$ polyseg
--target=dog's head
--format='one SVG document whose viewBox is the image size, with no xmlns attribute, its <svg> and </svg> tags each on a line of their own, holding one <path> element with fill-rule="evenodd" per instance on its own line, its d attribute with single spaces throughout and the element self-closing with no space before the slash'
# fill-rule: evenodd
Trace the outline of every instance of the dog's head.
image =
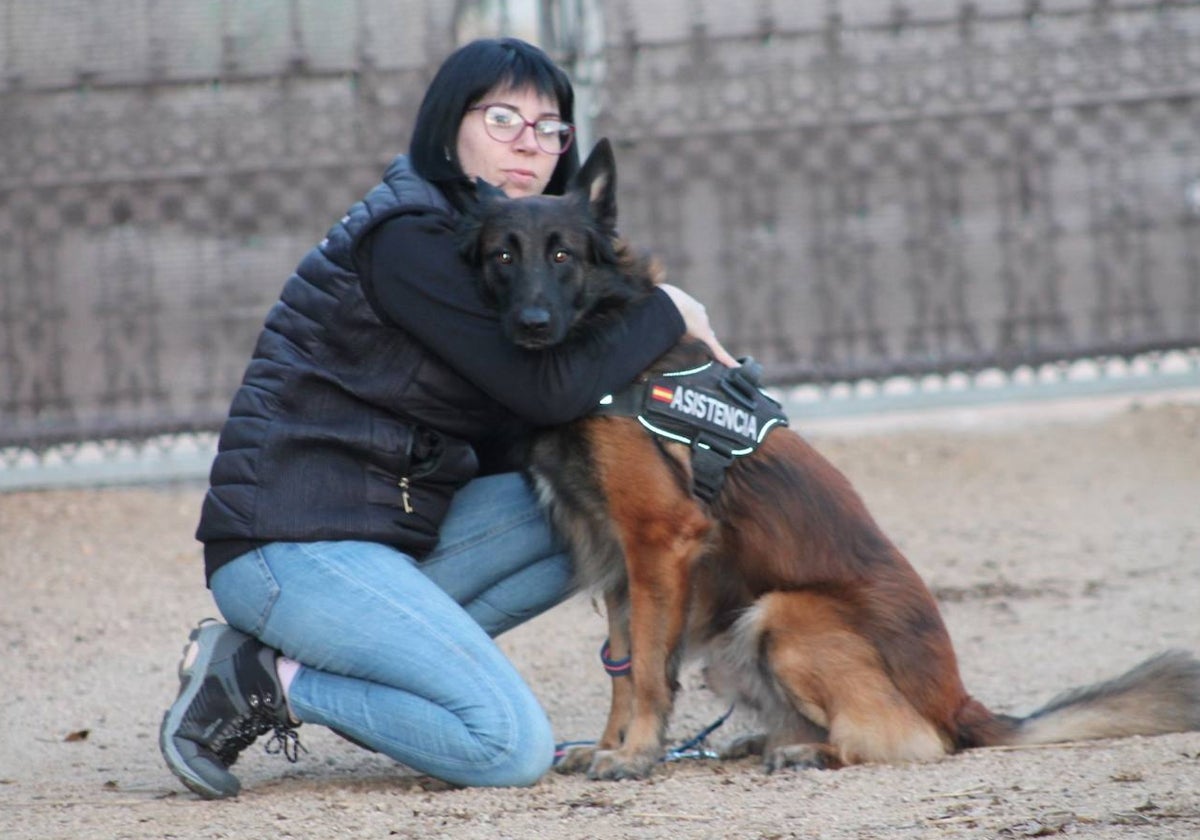
<svg viewBox="0 0 1200 840">
<path fill-rule="evenodd" d="M 633 270 L 633 261 L 623 258 L 624 249 L 615 240 L 616 208 L 616 175 L 613 151 L 607 140 L 599 141 L 565 195 L 509 199 L 501 191 L 479 180 L 476 185 L 477 202 L 465 215 L 462 230 L 463 257 L 479 268 L 485 296 L 500 314 L 504 332 L 515 344 L 530 349 L 544 349 L 560 343 L 578 328 L 648 290 L 649 281 Z"/>
</svg>

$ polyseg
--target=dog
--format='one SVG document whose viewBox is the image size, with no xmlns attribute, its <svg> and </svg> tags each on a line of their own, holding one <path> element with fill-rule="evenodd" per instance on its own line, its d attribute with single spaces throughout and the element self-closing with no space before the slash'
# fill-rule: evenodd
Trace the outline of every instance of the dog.
<svg viewBox="0 0 1200 840">
<path fill-rule="evenodd" d="M 929 760 L 972 747 L 1036 744 L 1200 729 L 1200 661 L 1185 651 L 1168 651 L 1107 682 L 1065 693 L 1025 718 L 995 714 L 966 692 L 939 606 L 920 576 L 878 526 L 847 478 L 793 430 L 776 427 L 751 454 L 732 459 L 718 494 L 707 501 L 698 494 L 691 448 L 650 432 L 634 417 L 600 414 L 539 432 L 529 448 L 528 473 L 554 523 L 569 543 L 582 585 L 603 594 L 609 626 L 609 657 L 633 659 L 628 678 L 614 677 L 608 721 L 596 745 L 571 749 L 557 767 L 598 779 L 645 778 L 663 755 L 665 732 L 684 656 L 704 656 L 708 687 L 756 714 L 764 732 L 735 741 L 723 754 L 730 759 L 760 753 L 767 770 Z M 611 144 L 601 140 L 565 195 L 511 199 L 482 183 L 461 228 L 463 256 L 478 268 L 484 294 L 497 309 L 507 338 L 532 351 L 585 339 L 589 331 L 653 291 L 662 268 L 616 235 L 616 169 Z M 712 360 L 704 344 L 686 338 L 656 362 L 643 378 L 704 366 Z"/>
</svg>

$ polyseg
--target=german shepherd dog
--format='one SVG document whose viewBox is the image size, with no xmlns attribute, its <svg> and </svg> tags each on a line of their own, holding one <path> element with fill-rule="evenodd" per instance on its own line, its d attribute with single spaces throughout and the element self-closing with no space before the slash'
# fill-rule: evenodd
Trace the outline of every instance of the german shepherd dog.
<svg viewBox="0 0 1200 840">
<path fill-rule="evenodd" d="M 663 755 L 665 731 L 684 654 L 705 656 L 709 687 L 757 715 L 764 734 L 740 739 L 725 752 L 731 758 L 761 753 L 769 772 L 789 766 L 836 767 L 858 763 L 926 760 L 971 747 L 1033 744 L 1200 729 L 1200 661 L 1180 650 L 1162 654 L 1107 682 L 1065 693 L 1024 719 L 993 713 L 964 690 L 953 648 L 935 600 L 912 566 L 879 528 L 846 477 L 792 430 L 774 429 L 753 454 L 733 461 L 720 494 L 709 505 L 694 495 L 688 448 L 647 432 L 633 417 L 592 415 L 537 435 L 527 463 L 533 483 L 572 550 L 582 585 L 604 594 L 613 658 L 632 657 L 631 677 L 614 679 L 608 722 L 595 747 L 574 748 L 558 768 L 603 779 L 644 778 Z M 572 340 L 651 292 L 661 273 L 651 258 L 636 254 L 616 233 L 615 164 L 610 144 L 601 140 L 565 196 L 510 199 L 481 182 L 477 204 L 463 219 L 463 254 L 473 262 L 512 342 L 536 351 Z M 655 363 L 647 374 L 690 368 L 711 358 L 703 344 L 686 339 Z"/>
</svg>

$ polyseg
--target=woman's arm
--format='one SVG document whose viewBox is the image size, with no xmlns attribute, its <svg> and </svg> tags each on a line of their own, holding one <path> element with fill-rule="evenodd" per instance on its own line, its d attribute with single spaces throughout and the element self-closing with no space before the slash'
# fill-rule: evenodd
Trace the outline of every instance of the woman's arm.
<svg viewBox="0 0 1200 840">
<path fill-rule="evenodd" d="M 629 383 L 684 335 L 685 321 L 667 293 L 660 290 L 631 306 L 623 316 L 566 344 L 544 350 L 531 351 L 517 347 L 503 335 L 497 313 L 483 301 L 472 268 L 459 256 L 453 218 L 437 212 L 407 213 L 382 222 L 364 243 L 359 270 L 367 291 L 382 316 L 413 335 L 468 380 L 522 418 L 537 425 L 551 425 L 575 419 L 593 408 L 601 397 Z"/>
</svg>

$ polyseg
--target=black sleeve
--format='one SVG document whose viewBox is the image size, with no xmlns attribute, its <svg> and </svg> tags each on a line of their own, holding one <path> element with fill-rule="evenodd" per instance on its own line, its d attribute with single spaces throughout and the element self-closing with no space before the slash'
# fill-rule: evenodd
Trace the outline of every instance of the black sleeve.
<svg viewBox="0 0 1200 840">
<path fill-rule="evenodd" d="M 601 397 L 627 384 L 682 337 L 685 323 L 669 297 L 661 289 L 631 307 L 622 317 L 577 339 L 551 349 L 532 351 L 517 347 L 503 335 L 497 313 L 482 300 L 473 269 L 459 256 L 452 217 L 443 213 L 423 211 L 403 214 L 384 221 L 368 235 L 360 251 L 359 273 L 380 316 L 405 329 L 469 381 L 523 419 L 535 425 L 554 425 L 582 416 L 595 406 Z"/>
</svg>

